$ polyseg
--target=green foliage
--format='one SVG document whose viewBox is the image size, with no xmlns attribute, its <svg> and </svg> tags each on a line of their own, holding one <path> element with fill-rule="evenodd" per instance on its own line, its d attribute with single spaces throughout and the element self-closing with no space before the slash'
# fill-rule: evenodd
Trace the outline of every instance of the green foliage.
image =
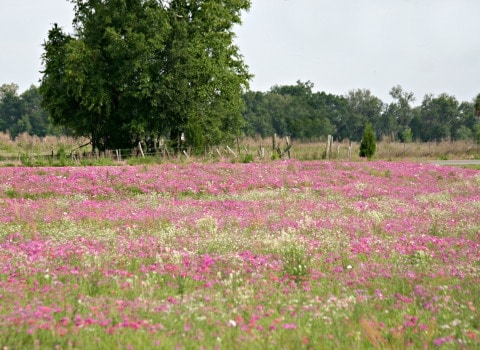
<svg viewBox="0 0 480 350">
<path fill-rule="evenodd" d="M 151 156 L 148 156 L 144 157 L 132 157 L 127 159 L 126 162 L 129 165 L 141 165 L 156 164 L 160 164 L 162 161 L 162 159 L 157 157 Z"/>
<path fill-rule="evenodd" d="M 376 139 L 375 132 L 374 132 L 372 124 L 368 121 L 365 127 L 362 140 L 360 145 L 360 149 L 359 153 L 360 157 L 365 157 L 369 159 L 372 158 L 376 151 Z"/>
<path fill-rule="evenodd" d="M 38 88 L 32 85 L 30 88 L 20 95 L 17 94 L 18 86 L 14 84 L 5 84 L 0 87 L 0 131 L 9 133 L 11 138 L 14 139 L 20 134 L 25 133 L 32 135 L 45 136 L 48 134 L 55 134 L 56 132 L 48 118 L 46 111 L 41 108 L 41 97 L 39 93 Z"/>
<path fill-rule="evenodd" d="M 398 137 L 404 142 L 412 142 L 408 140 L 409 136 L 408 134 L 404 134 L 406 130 L 410 129 L 410 123 L 414 115 L 414 110 L 410 104 L 415 101 L 414 93 L 403 91 L 401 86 L 397 85 L 390 90 L 390 94 L 394 101 L 387 106 L 379 121 L 375 124 L 380 134 L 389 136 L 395 139 Z M 410 138 L 413 139 L 413 133 Z"/>
<path fill-rule="evenodd" d="M 97 159 L 92 158 L 92 159 L 85 158 L 80 161 L 80 165 L 83 166 L 109 166 L 120 165 L 120 163 L 116 163 L 112 158 L 105 157 L 101 157 Z"/>
<path fill-rule="evenodd" d="M 22 153 L 19 158 L 22 165 L 27 166 L 31 166 L 33 165 L 32 160 L 28 153 Z"/>
<path fill-rule="evenodd" d="M 247 155 L 246 153 L 242 159 L 242 163 L 250 163 L 254 161 L 254 158 L 252 154 L 248 153 Z"/>
<path fill-rule="evenodd" d="M 313 84 L 309 82 L 305 83 L 298 81 L 296 85 L 274 86 L 268 93 L 248 91 L 243 96 L 246 107 L 244 114 L 245 124 L 243 128 L 245 135 L 252 137 L 268 137 L 275 133 L 281 136 L 290 136 L 294 139 L 307 140 L 333 135 L 336 140 L 360 141 L 365 123 L 369 122 L 375 125 L 377 135 L 388 136 L 390 140 L 401 140 L 407 143 L 416 139 L 426 141 L 446 139 L 460 140 L 472 138 L 478 140 L 475 124 L 479 123 L 475 113 L 479 114 L 480 97 L 476 103 L 464 102 L 460 103 L 452 96 L 444 94 L 437 97 L 426 95 L 421 106 L 411 107 L 415 99 L 412 93 L 405 91 L 399 86 L 392 87 L 390 94 L 395 101 L 387 105 L 371 94 L 369 90 L 352 90 L 345 96 L 337 96 L 319 92 L 313 92 Z"/>
<path fill-rule="evenodd" d="M 478 117 L 480 117 L 480 93 L 476 96 L 474 104 L 475 115 Z"/>
<path fill-rule="evenodd" d="M 11 199 L 16 198 L 21 198 L 21 196 L 19 192 L 16 189 L 12 188 L 8 188 L 4 190 L 4 194 L 6 197 Z"/>
<path fill-rule="evenodd" d="M 308 265 L 307 258 L 304 247 L 294 243 L 287 243 L 286 247 L 283 247 L 281 251 L 283 266 L 283 272 L 286 276 L 294 278 L 296 280 L 300 280 L 308 275 Z"/>
<path fill-rule="evenodd" d="M 411 129 L 410 128 L 406 128 L 406 129 L 402 131 L 401 136 L 402 142 L 407 143 L 408 143 L 412 142 L 413 138 L 413 134 Z"/>
<path fill-rule="evenodd" d="M 187 134 L 186 145 L 201 150 L 205 144 L 217 144 L 238 134 L 241 126 L 241 94 L 246 87 L 250 78 L 237 47 L 233 43 L 233 26 L 240 23 L 240 13 L 250 7 L 250 0 L 209 1 L 205 0 L 193 1 L 173 0 L 166 4 L 156 1 L 135 0 L 129 1 L 120 0 L 92 1 L 73 0 L 75 7 L 74 27 L 75 35 L 66 34 L 56 25 L 50 30 L 43 57 L 45 68 L 40 89 L 45 107 L 51 115 L 54 122 L 67 128 L 75 135 L 90 137 L 94 149 L 129 148 L 140 140 L 164 135 L 176 143 L 181 133 Z"/>
<path fill-rule="evenodd" d="M 313 84 L 309 82 L 303 83 L 298 81 L 296 85 L 288 86 L 273 86 L 269 93 L 253 92 L 244 93 L 244 98 L 246 106 L 244 113 L 245 124 L 243 130 L 246 135 L 253 137 L 259 135 L 263 137 L 270 136 L 275 133 L 281 136 L 290 136 L 296 139 L 312 139 L 335 133 L 334 119 L 340 119 L 340 107 L 344 99 L 323 93 L 313 93 Z"/>
<path fill-rule="evenodd" d="M 339 127 L 340 139 L 347 138 L 351 140 L 358 141 L 362 138 L 362 132 L 366 123 L 377 124 L 381 116 L 383 105 L 382 101 L 378 98 L 372 95 L 370 91 L 366 89 L 359 89 L 357 90 L 353 90 L 348 93 L 347 98 L 348 104 L 347 113 L 340 123 Z"/>
<path fill-rule="evenodd" d="M 424 97 L 419 113 L 417 121 L 415 136 L 423 141 L 427 141 L 447 139 L 454 137 L 460 121 L 464 120 L 466 115 L 464 115 L 461 111 L 460 105 L 455 97 L 446 94 L 442 94 L 437 97 L 430 94 Z"/>
<path fill-rule="evenodd" d="M 478 123 L 476 123 L 473 128 L 473 132 L 472 132 L 474 140 L 478 143 L 480 142 L 480 122 Z"/>
<path fill-rule="evenodd" d="M 58 150 L 57 149 L 57 154 L 56 154 L 58 161 L 60 164 L 60 166 L 65 166 L 67 163 L 67 154 L 64 146 L 62 145 L 61 144 Z"/>
</svg>

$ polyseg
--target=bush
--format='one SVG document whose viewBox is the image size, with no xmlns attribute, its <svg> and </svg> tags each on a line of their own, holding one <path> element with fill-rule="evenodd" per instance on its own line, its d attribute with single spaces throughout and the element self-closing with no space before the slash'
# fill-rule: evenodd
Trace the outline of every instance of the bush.
<svg viewBox="0 0 480 350">
<path fill-rule="evenodd" d="M 252 154 L 245 154 L 245 155 L 242 160 L 242 163 L 250 163 L 254 161 L 254 158 Z"/>
<path fill-rule="evenodd" d="M 360 150 L 359 153 L 360 157 L 365 157 L 369 159 L 375 154 L 376 150 L 376 139 L 372 124 L 368 122 L 367 121 L 360 146 Z"/>
<path fill-rule="evenodd" d="M 67 153 L 64 146 L 62 145 L 60 145 L 56 154 L 59 162 L 60 167 L 61 166 L 66 166 L 67 164 Z"/>
<path fill-rule="evenodd" d="M 151 156 L 147 156 L 145 157 L 133 157 L 126 160 L 126 163 L 129 165 L 137 165 L 160 164 L 162 161 L 162 159 L 158 157 Z"/>
</svg>

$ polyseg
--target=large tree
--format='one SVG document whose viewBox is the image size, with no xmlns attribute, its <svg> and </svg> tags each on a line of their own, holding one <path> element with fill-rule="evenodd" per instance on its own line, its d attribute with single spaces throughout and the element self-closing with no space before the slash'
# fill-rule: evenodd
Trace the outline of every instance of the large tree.
<svg viewBox="0 0 480 350">
<path fill-rule="evenodd" d="M 394 100 L 394 101 L 387 106 L 378 123 L 377 128 L 380 134 L 385 135 L 392 136 L 395 138 L 399 137 L 403 141 L 407 141 L 403 139 L 406 131 L 410 130 L 410 123 L 414 115 L 412 106 L 410 105 L 416 100 L 413 93 L 404 91 L 399 84 L 391 89 L 389 93 Z"/>
<path fill-rule="evenodd" d="M 8 132 L 13 141 L 19 134 L 26 132 L 31 135 L 44 136 L 48 134 L 52 134 L 56 131 L 53 127 L 46 112 L 41 107 L 41 97 L 37 87 L 33 85 L 19 96 L 17 92 L 18 88 L 17 84 L 5 84 L 0 87 L 0 132 Z"/>
<path fill-rule="evenodd" d="M 313 83 L 297 81 L 296 85 L 273 86 L 267 94 L 259 93 L 248 93 L 244 95 L 247 105 L 247 109 L 245 113 L 246 126 L 244 130 L 248 135 L 252 136 L 259 135 L 264 136 L 276 133 L 281 136 L 290 136 L 297 139 L 308 139 L 322 137 L 335 133 L 335 129 L 329 118 L 333 113 L 330 107 L 334 105 L 330 100 L 330 96 L 323 93 L 313 93 Z"/>
<path fill-rule="evenodd" d="M 16 134 L 13 129 L 20 119 L 22 115 L 22 103 L 20 98 L 17 93 L 18 89 L 18 85 L 14 84 L 3 84 L 0 88 L 0 131 L 4 132 L 8 131 L 13 139 Z"/>
<path fill-rule="evenodd" d="M 74 34 L 67 34 L 56 25 L 50 30 L 43 57 L 45 68 L 40 90 L 43 96 L 43 102 L 54 122 L 67 127 L 76 135 L 90 137 L 93 147 L 100 149 L 129 147 L 142 139 L 163 135 L 175 139 L 181 132 L 188 133 L 187 142 L 194 146 L 218 142 L 224 137 L 234 134 L 240 130 L 241 94 L 250 77 L 233 40 L 232 26 L 240 22 L 240 12 L 249 8 L 251 2 L 247 0 L 173 0 L 169 1 L 149 0 L 72 0 L 75 9 Z"/>
<path fill-rule="evenodd" d="M 249 9 L 251 0 L 171 0 L 168 9 L 168 18 L 171 30 L 167 39 L 164 60 L 164 73 L 165 93 L 162 100 L 163 111 L 172 140 L 178 140 L 181 133 L 185 134 L 186 142 L 200 151 L 203 144 L 216 144 L 227 141 L 240 132 L 243 120 L 241 112 L 244 107 L 242 93 L 247 89 L 250 76 L 237 47 L 233 43 L 234 36 L 233 25 L 241 23 L 240 11 Z"/>
<path fill-rule="evenodd" d="M 362 139 L 363 130 L 367 122 L 370 122 L 375 127 L 378 123 L 384 108 L 383 102 L 378 98 L 372 95 L 368 89 L 350 90 L 346 97 L 348 104 L 347 112 L 338 127 L 338 135 L 340 139 L 347 138 L 351 140 L 358 141 Z"/>
<path fill-rule="evenodd" d="M 459 109 L 459 104 L 456 98 L 444 93 L 437 96 L 430 94 L 425 95 L 418 113 L 418 120 L 413 121 L 415 126 L 414 131 L 415 137 L 419 138 L 423 141 L 439 141 L 443 139 L 453 139 L 455 135 L 455 128 L 458 127 L 457 121 L 462 119 Z"/>
</svg>

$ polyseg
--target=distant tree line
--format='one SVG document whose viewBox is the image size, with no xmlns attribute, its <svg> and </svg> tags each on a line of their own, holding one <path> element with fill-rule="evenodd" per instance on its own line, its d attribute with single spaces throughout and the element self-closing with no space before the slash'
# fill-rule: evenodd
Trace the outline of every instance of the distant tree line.
<svg viewBox="0 0 480 350">
<path fill-rule="evenodd" d="M 352 90 L 343 96 L 339 96 L 322 92 L 314 92 L 312 83 L 299 81 L 296 85 L 274 86 L 268 92 L 248 91 L 243 94 L 243 135 L 253 137 L 268 137 L 275 133 L 280 136 L 287 136 L 299 140 L 309 140 L 323 138 L 330 134 L 339 140 L 361 141 L 366 123 L 372 124 L 377 140 L 385 136 L 402 142 L 419 141 L 460 140 L 469 139 L 480 142 L 480 93 L 473 102 L 460 102 L 453 96 L 442 94 L 438 96 L 425 95 L 421 104 L 413 106 L 415 99 L 412 93 L 406 92 L 399 86 L 393 87 L 390 92 L 393 101 L 387 104 L 371 94 L 369 90 Z M 39 136 L 68 134 L 68 130 L 54 125 L 47 112 L 42 107 L 42 98 L 37 87 L 33 85 L 23 93 L 18 94 L 18 86 L 14 84 L 5 84 L 0 87 L 0 131 L 10 133 L 12 139 L 22 133 Z"/>
<path fill-rule="evenodd" d="M 14 139 L 20 134 L 25 133 L 42 137 L 49 135 L 56 135 L 65 134 L 65 130 L 53 125 L 46 111 L 41 107 L 42 98 L 37 87 L 33 85 L 28 89 L 19 95 L 18 92 L 18 85 L 12 83 L 0 86 L 0 132 L 9 133 L 11 138 Z"/>
<path fill-rule="evenodd" d="M 378 139 L 384 136 L 403 142 L 420 141 L 460 140 L 469 139 L 480 141 L 480 93 L 473 102 L 460 102 L 453 96 L 443 94 L 436 96 L 429 94 L 424 96 L 422 103 L 417 106 L 413 106 L 415 98 L 412 93 L 404 91 L 401 86 L 394 86 L 390 92 L 393 102 L 386 104 L 365 89 L 353 90 L 341 97 L 323 92 L 314 92 L 312 83 L 298 81 L 296 85 L 272 87 L 269 92 L 247 92 L 243 95 L 246 106 L 244 114 L 245 123 L 244 130 L 245 135 L 253 137 L 257 135 L 264 137 L 275 133 L 281 136 L 289 136 L 296 139 L 306 140 L 325 137 L 330 134 L 339 140 L 347 139 L 360 142 L 366 124 L 371 123 Z"/>
</svg>

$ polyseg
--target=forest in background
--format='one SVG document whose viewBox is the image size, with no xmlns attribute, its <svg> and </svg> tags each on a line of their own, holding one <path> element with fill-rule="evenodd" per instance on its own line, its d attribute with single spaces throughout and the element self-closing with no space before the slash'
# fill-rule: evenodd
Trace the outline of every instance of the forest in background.
<svg viewBox="0 0 480 350">
<path fill-rule="evenodd" d="M 392 103 L 385 103 L 366 89 L 353 90 L 342 96 L 321 92 L 314 92 L 312 83 L 299 81 L 294 85 L 273 86 L 268 92 L 248 91 L 243 94 L 244 103 L 242 136 L 251 137 L 268 137 L 275 133 L 280 136 L 286 136 L 299 141 L 307 141 L 324 139 L 331 134 L 336 141 L 348 140 L 360 142 L 365 124 L 369 121 L 373 125 L 378 139 L 386 137 L 393 141 L 409 142 L 414 141 L 467 140 L 480 141 L 480 118 L 478 112 L 479 96 L 470 102 L 457 100 L 454 96 L 443 94 L 436 96 L 429 94 L 425 95 L 421 103 L 415 106 L 415 96 L 411 93 L 403 90 L 401 86 L 396 86 L 391 89 Z M 69 135 L 68 129 L 53 125 L 47 113 L 41 106 L 42 98 L 37 87 L 33 85 L 20 94 L 17 85 L 12 83 L 0 86 L 0 132 L 9 133 L 12 140 L 22 133 L 42 137 L 49 135 Z"/>
<path fill-rule="evenodd" d="M 458 101 L 454 96 L 443 94 L 437 96 L 430 94 L 425 95 L 421 103 L 415 106 L 415 96 L 411 93 L 403 90 L 401 86 L 395 86 L 390 91 L 393 102 L 385 103 L 366 89 L 351 90 L 346 95 L 340 96 L 322 92 L 313 92 L 313 83 L 298 81 L 296 85 L 274 86 L 267 92 L 248 92 L 243 95 L 246 106 L 244 114 L 245 124 L 243 131 L 248 136 L 260 135 L 265 136 L 275 133 L 299 140 L 308 140 L 325 137 L 331 134 L 338 142 L 347 139 L 360 142 L 365 125 L 368 121 L 373 125 L 377 138 L 387 137 L 392 140 L 405 142 L 418 141 L 462 140 L 471 139 L 478 141 L 480 137 L 480 122 L 478 111 L 480 94 L 474 102 Z"/>
</svg>

